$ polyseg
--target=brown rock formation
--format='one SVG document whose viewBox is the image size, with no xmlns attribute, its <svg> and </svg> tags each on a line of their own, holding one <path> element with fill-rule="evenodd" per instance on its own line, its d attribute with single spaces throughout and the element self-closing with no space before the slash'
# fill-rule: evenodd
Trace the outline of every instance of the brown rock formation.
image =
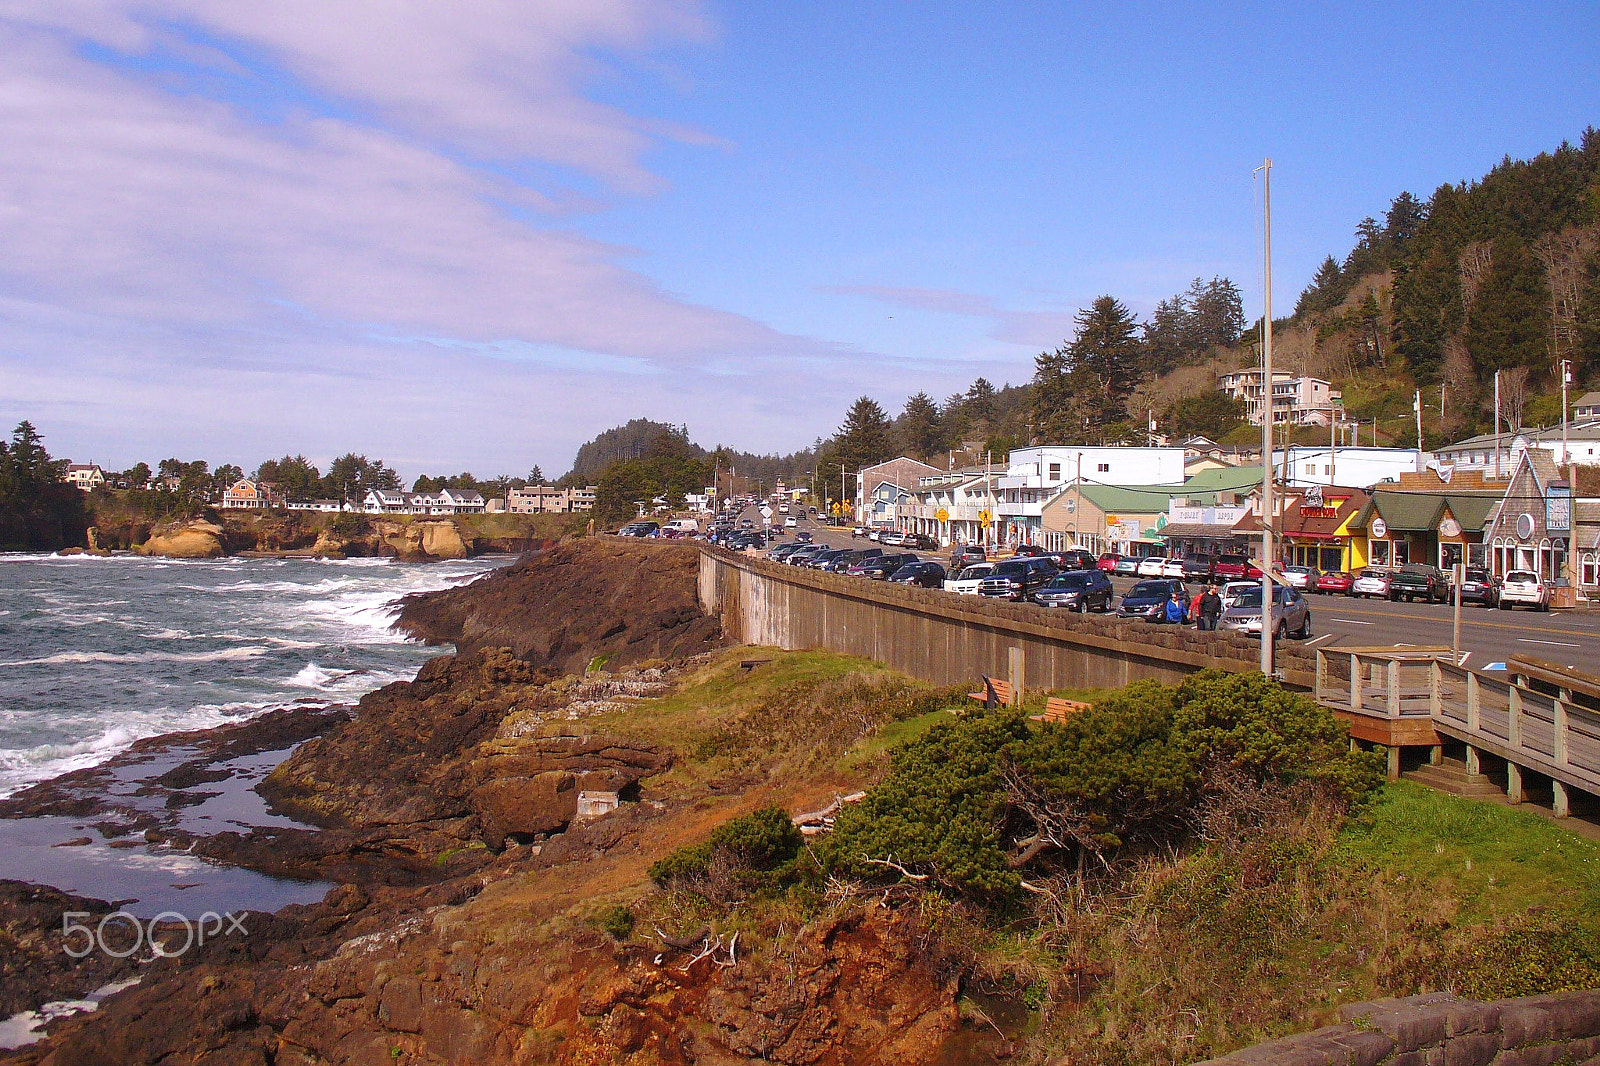
<svg viewBox="0 0 1600 1066">
<path fill-rule="evenodd" d="M 226 554 L 223 537 L 225 532 L 223 525 L 200 519 L 176 528 L 156 531 L 141 545 L 136 548 L 141 554 L 184 559 L 217 558 Z"/>
<path fill-rule="evenodd" d="M 610 668 L 654 658 L 674 658 L 697 654 L 719 645 L 720 623 L 702 613 L 697 602 L 698 551 L 687 545 L 634 543 L 616 538 L 590 538 L 565 542 L 464 587 L 407 597 L 397 626 L 432 643 L 454 642 L 464 653 L 486 647 L 508 647 L 522 661 L 579 674 L 598 658 Z"/>
</svg>

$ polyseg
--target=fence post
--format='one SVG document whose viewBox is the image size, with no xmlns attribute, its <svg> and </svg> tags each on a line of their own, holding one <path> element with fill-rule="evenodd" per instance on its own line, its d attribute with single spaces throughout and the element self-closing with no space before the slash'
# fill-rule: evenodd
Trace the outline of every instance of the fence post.
<svg viewBox="0 0 1600 1066">
<path fill-rule="evenodd" d="M 1509 690 L 1508 711 L 1508 743 L 1511 748 L 1520 748 L 1521 742 L 1522 689 L 1514 684 Z"/>
<path fill-rule="evenodd" d="M 1325 700 L 1327 696 L 1326 688 L 1327 672 L 1327 665 L 1325 653 L 1320 649 L 1316 649 L 1316 664 L 1314 690 L 1315 697 L 1319 702 Z"/>
<path fill-rule="evenodd" d="M 1441 716 L 1442 704 L 1442 667 L 1437 657 L 1429 664 L 1429 709 L 1430 717 L 1437 718 Z"/>
<path fill-rule="evenodd" d="M 1476 731 L 1480 729 L 1481 709 L 1481 682 L 1476 672 L 1467 672 L 1467 727 L 1469 731 Z"/>
<path fill-rule="evenodd" d="M 1565 818 L 1570 816 L 1570 802 L 1566 786 L 1562 781 L 1552 779 L 1553 795 L 1553 812 L 1556 818 Z"/>
<path fill-rule="evenodd" d="M 1563 765 L 1570 763 L 1569 746 L 1569 721 L 1568 702 L 1571 698 L 1570 690 L 1562 688 L 1558 697 L 1553 702 L 1553 756 L 1556 763 Z"/>
<path fill-rule="evenodd" d="M 1024 652 L 1021 647 L 1013 646 L 1008 649 L 1009 680 L 1013 690 L 1012 705 L 1018 707 L 1022 706 L 1024 695 Z"/>
<path fill-rule="evenodd" d="M 1508 802 L 1512 804 L 1521 804 L 1527 798 L 1523 787 L 1521 769 L 1515 762 L 1507 761 L 1507 794 Z"/>
<path fill-rule="evenodd" d="M 1360 711 L 1363 706 L 1364 687 L 1363 666 L 1359 655 L 1352 653 L 1350 657 L 1350 702 L 1353 711 Z"/>
<path fill-rule="evenodd" d="M 1387 688 L 1388 714 L 1390 718 L 1400 718 L 1401 708 L 1400 665 L 1399 659 L 1391 659 L 1388 664 L 1387 677 Z"/>
</svg>

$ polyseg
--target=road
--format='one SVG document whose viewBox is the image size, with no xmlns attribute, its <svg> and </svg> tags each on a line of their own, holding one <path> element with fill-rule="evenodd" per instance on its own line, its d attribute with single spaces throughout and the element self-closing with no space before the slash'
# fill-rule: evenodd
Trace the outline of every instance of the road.
<svg viewBox="0 0 1600 1066">
<path fill-rule="evenodd" d="M 1462 610 L 1461 644 L 1467 666 L 1483 670 L 1519 654 L 1591 671 L 1600 670 L 1600 614 L 1581 611 L 1537 613 L 1521 609 L 1507 612 L 1466 604 Z M 1414 646 L 1451 646 L 1452 606 L 1382 601 L 1331 595 L 1308 596 L 1312 617 L 1312 645 L 1319 648 Z M 812 520 L 801 520 L 784 540 L 801 531 L 811 532 L 815 540 L 839 547 L 864 547 L 868 543 L 858 538 L 852 540 L 849 527 L 829 527 Z M 1119 596 L 1132 586 L 1134 579 L 1122 577 L 1113 579 Z M 948 562 L 948 550 L 917 554 L 942 563 Z M 754 507 L 743 514 L 759 528 L 762 518 Z M 775 525 L 784 517 L 774 512 Z"/>
</svg>

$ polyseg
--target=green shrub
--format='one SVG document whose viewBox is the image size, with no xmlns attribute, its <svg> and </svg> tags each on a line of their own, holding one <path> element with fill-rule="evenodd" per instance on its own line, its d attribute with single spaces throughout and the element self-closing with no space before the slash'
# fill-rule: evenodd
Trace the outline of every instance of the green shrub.
<svg viewBox="0 0 1600 1066">
<path fill-rule="evenodd" d="M 1527 919 L 1473 937 L 1468 945 L 1447 955 L 1430 976 L 1432 982 L 1473 998 L 1490 999 L 1532 996 L 1600 987 L 1600 937 L 1594 929 L 1566 921 Z"/>
<path fill-rule="evenodd" d="M 603 931 L 619 942 L 627 940 L 631 934 L 635 924 L 635 913 L 628 907 L 618 904 L 609 908 L 598 917 L 597 923 Z"/>
<path fill-rule="evenodd" d="M 659 885 L 666 886 L 674 882 L 687 882 L 707 877 L 716 862 L 733 873 L 770 873 L 795 860 L 803 841 L 803 836 L 783 809 L 773 804 L 734 818 L 715 829 L 705 841 L 676 850 L 650 867 L 649 876 Z"/>
<path fill-rule="evenodd" d="M 355 536 L 364 534 L 369 531 L 370 525 L 368 518 L 364 514 L 349 512 L 339 512 L 332 521 L 331 528 L 337 534 L 344 536 Z"/>
</svg>

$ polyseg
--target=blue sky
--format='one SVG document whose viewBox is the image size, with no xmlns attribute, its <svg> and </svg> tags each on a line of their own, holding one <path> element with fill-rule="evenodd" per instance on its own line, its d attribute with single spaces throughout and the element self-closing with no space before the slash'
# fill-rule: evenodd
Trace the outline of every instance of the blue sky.
<svg viewBox="0 0 1600 1066">
<path fill-rule="evenodd" d="M 251 9 L 186 0 L 90 0 L 64 8 L 0 1 L 0 235 L 11 252 L 0 265 L 0 418 L 33 418 L 56 453 L 117 466 L 174 455 L 245 465 L 289 450 L 321 461 L 348 449 L 385 457 L 408 473 L 469 468 L 481 475 L 564 469 L 582 439 L 637 414 L 688 425 L 701 442 L 786 451 L 832 431 L 849 400 L 865 391 L 892 409 L 919 388 L 941 397 L 982 376 L 1025 381 L 1035 352 L 1066 340 L 1075 310 L 1107 291 L 1142 313 L 1198 276 L 1231 275 L 1260 310 L 1257 165 L 1274 158 L 1275 310 L 1285 314 L 1323 255 L 1347 251 L 1355 223 L 1397 194 L 1479 176 L 1504 155 L 1531 156 L 1600 121 L 1600 8 L 1592 4 L 1263 6 L 851 4 L 664 4 L 646 0 L 467 0 L 449 5 L 293 0 Z"/>
</svg>

